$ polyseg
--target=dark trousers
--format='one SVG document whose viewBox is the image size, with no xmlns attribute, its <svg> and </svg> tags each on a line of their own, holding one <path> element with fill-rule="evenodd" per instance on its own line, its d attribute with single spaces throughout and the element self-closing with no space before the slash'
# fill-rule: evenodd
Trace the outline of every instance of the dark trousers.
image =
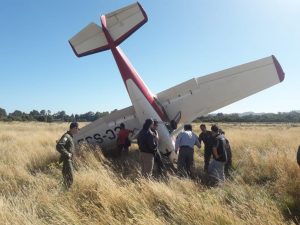
<svg viewBox="0 0 300 225">
<path fill-rule="evenodd" d="M 229 175 L 229 171 L 231 170 L 232 166 L 232 155 L 231 148 L 226 148 L 227 158 L 227 163 L 226 161 L 224 169 L 226 177 L 230 176 Z"/>
<path fill-rule="evenodd" d="M 160 175 L 162 175 L 165 168 L 163 163 L 161 154 L 158 149 L 157 151 L 154 155 L 154 161 L 157 167 L 158 173 Z"/>
<path fill-rule="evenodd" d="M 204 149 L 204 171 L 207 172 L 208 172 L 208 169 L 210 161 L 212 154 L 212 148 L 208 148 L 208 147 Z"/>
<path fill-rule="evenodd" d="M 119 145 L 118 146 L 118 156 L 121 156 L 123 152 L 124 155 L 128 155 L 129 151 L 128 145 L 127 147 L 125 144 L 121 144 Z"/>
<path fill-rule="evenodd" d="M 225 180 L 224 168 L 225 162 L 221 162 L 214 159 L 209 166 L 208 171 L 209 176 L 210 176 L 212 186 L 213 185 L 218 184 L 220 182 L 224 182 Z"/>
<path fill-rule="evenodd" d="M 71 159 L 66 159 L 64 160 L 63 161 L 63 166 L 62 171 L 64 182 L 64 186 L 65 184 L 66 188 L 70 188 L 73 182 L 74 174 L 73 164 Z"/>
<path fill-rule="evenodd" d="M 178 158 L 178 169 L 179 175 L 184 176 L 188 176 L 193 177 L 193 173 L 194 155 L 194 149 L 187 147 L 180 147 Z"/>
</svg>

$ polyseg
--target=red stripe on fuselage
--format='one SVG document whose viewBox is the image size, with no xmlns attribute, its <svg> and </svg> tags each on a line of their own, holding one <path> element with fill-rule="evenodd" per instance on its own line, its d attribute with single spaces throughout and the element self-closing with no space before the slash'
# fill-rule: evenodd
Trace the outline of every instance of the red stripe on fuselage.
<svg viewBox="0 0 300 225">
<path fill-rule="evenodd" d="M 137 72 L 131 64 L 127 57 L 125 55 L 120 48 L 116 46 L 113 40 L 106 27 L 106 19 L 104 15 L 101 18 L 102 28 L 105 35 L 109 44 L 111 50 L 116 62 L 123 79 L 123 81 L 126 87 L 127 91 L 128 91 L 126 80 L 130 79 L 134 82 L 145 97 L 150 104 L 155 110 L 159 116 L 160 116 L 161 120 L 166 121 L 167 119 L 166 115 L 164 113 L 156 103 L 152 95 L 140 77 Z"/>
</svg>

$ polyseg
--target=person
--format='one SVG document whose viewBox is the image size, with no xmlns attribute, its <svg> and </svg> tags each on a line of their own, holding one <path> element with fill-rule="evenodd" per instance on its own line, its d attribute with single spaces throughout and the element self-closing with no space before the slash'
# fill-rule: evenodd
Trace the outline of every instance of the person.
<svg viewBox="0 0 300 225">
<path fill-rule="evenodd" d="M 121 123 L 120 126 L 120 130 L 117 137 L 118 153 L 119 157 L 123 151 L 127 156 L 129 149 L 130 144 L 131 146 L 131 141 L 129 140 L 129 136 L 130 132 L 133 132 L 130 130 L 125 128 L 125 124 L 123 123 Z"/>
<path fill-rule="evenodd" d="M 153 121 L 153 126 L 151 127 L 151 131 L 152 131 L 157 141 L 159 140 L 159 137 L 157 129 L 158 129 L 158 122 L 155 118 Z"/>
<path fill-rule="evenodd" d="M 162 175 L 164 170 L 164 165 L 163 163 L 161 154 L 158 147 L 159 137 L 158 130 L 157 132 L 158 126 L 158 121 L 156 120 L 153 121 L 153 125 L 151 129 L 151 130 L 153 133 L 157 143 L 157 150 L 154 156 L 154 162 L 157 166 L 159 176 L 160 175 Z"/>
<path fill-rule="evenodd" d="M 207 174 L 208 171 L 208 168 L 210 161 L 212 153 L 212 149 L 213 141 L 212 132 L 207 130 L 205 124 L 201 124 L 200 126 L 201 132 L 199 135 L 199 139 L 200 145 L 203 141 L 204 145 L 204 170 Z"/>
<path fill-rule="evenodd" d="M 297 162 L 300 167 L 300 146 L 298 147 L 297 158 Z"/>
<path fill-rule="evenodd" d="M 194 145 L 195 145 L 199 148 L 201 147 L 198 138 L 192 131 L 192 127 L 190 124 L 186 124 L 185 126 L 184 124 L 184 131 L 183 131 L 177 136 L 175 144 L 175 152 L 177 153 L 179 149 L 178 161 L 177 163 L 178 165 L 178 169 L 179 175 L 183 176 L 187 176 L 187 175 L 193 178 L 194 154 Z"/>
<path fill-rule="evenodd" d="M 228 140 L 225 136 L 225 132 L 224 131 L 220 129 L 219 132 L 224 136 L 226 143 L 225 150 L 226 148 L 227 158 L 227 162 L 225 164 L 224 168 L 224 172 L 226 177 L 229 177 L 229 172 L 232 168 L 232 153 L 230 144 Z"/>
<path fill-rule="evenodd" d="M 142 129 L 139 133 L 137 139 L 138 144 L 140 152 L 140 160 L 141 164 L 142 174 L 145 177 L 151 177 L 152 175 L 153 168 L 154 164 L 154 156 L 157 152 L 158 142 L 157 143 L 157 138 L 151 129 L 153 129 L 153 120 L 151 119 L 146 119 Z"/>
<path fill-rule="evenodd" d="M 63 164 L 62 173 L 64 181 L 64 184 L 66 188 L 70 188 L 73 182 L 74 176 L 73 164 L 72 160 L 74 151 L 75 147 L 74 149 L 73 135 L 77 134 L 79 130 L 79 126 L 77 122 L 72 122 L 70 125 L 69 130 L 64 134 L 62 136 L 58 142 L 57 143 L 56 147 L 57 151 L 61 154 L 60 158 L 60 162 L 64 163 Z"/>
<path fill-rule="evenodd" d="M 209 176 L 212 178 L 212 181 L 217 183 L 226 181 L 225 180 L 224 167 L 227 160 L 227 156 L 226 149 L 225 150 L 226 144 L 225 137 L 221 134 L 219 133 L 219 129 L 217 125 L 212 125 L 211 128 L 212 133 L 213 137 L 213 148 L 212 146 L 213 159 L 211 163 L 209 164 L 208 171 Z"/>
</svg>

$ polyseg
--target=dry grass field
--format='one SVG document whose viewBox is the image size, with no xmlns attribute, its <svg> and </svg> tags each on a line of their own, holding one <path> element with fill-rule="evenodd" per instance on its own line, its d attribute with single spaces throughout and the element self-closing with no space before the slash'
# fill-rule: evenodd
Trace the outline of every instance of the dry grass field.
<svg viewBox="0 0 300 225">
<path fill-rule="evenodd" d="M 26 123 L 15 122 L 11 123 L 0 123 L 0 224 L 34 224 L 39 225 L 48 224 L 197 224 L 297 224 L 300 220 L 300 169 L 296 162 L 296 150 L 300 142 L 300 125 L 263 125 L 257 124 L 231 125 L 225 124 L 221 125 L 231 143 L 233 153 L 234 171 L 231 178 L 223 186 L 210 188 L 201 181 L 203 162 L 203 149 L 196 151 L 196 171 L 199 175 L 198 179 L 194 181 L 173 176 L 163 179 L 144 179 L 139 176 L 138 155 L 135 144 L 132 146 L 128 157 L 114 161 L 105 159 L 99 152 L 82 151 L 75 161 L 76 175 L 73 187 L 68 192 L 62 187 L 61 165 L 57 163 L 59 155 L 55 149 L 55 142 L 68 127 L 68 123 L 56 124 L 37 123 L 31 122 Z M 199 133 L 198 124 L 194 124 L 195 131 Z"/>
</svg>

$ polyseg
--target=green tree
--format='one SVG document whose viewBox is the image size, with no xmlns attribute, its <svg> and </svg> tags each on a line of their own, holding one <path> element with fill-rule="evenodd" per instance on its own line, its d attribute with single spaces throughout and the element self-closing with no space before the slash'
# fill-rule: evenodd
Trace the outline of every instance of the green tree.
<svg viewBox="0 0 300 225">
<path fill-rule="evenodd" d="M 23 114 L 22 111 L 18 110 L 13 111 L 15 112 L 9 114 L 9 118 L 11 118 L 13 120 L 21 121 L 22 119 Z"/>
<path fill-rule="evenodd" d="M 7 117 L 7 114 L 5 109 L 1 108 L 0 109 L 0 120 L 1 120 Z"/>
</svg>

